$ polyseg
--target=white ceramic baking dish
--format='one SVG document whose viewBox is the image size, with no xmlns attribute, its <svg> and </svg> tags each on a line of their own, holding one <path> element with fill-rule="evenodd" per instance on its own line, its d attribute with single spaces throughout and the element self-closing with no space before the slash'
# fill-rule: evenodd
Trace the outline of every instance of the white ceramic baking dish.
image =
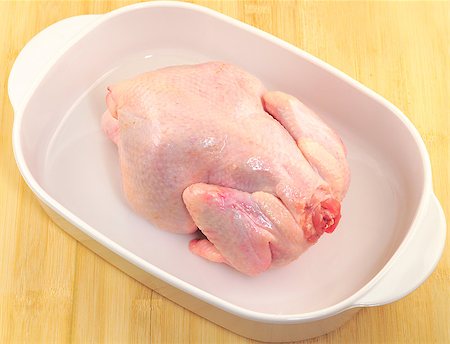
<svg viewBox="0 0 450 344">
<path fill-rule="evenodd" d="M 73 17 L 54 24 L 33 38 L 20 53 L 12 69 L 9 81 L 9 94 L 15 113 L 13 140 L 15 156 L 21 173 L 52 219 L 75 238 L 107 260 L 152 289 L 198 314 L 241 335 L 265 341 L 291 341 L 320 335 L 339 327 L 362 307 L 386 304 L 401 298 L 419 286 L 433 271 L 441 255 L 445 239 L 445 219 L 440 205 L 433 193 L 429 158 L 423 142 L 411 122 L 392 104 L 341 72 L 312 56 L 268 34 L 211 10 L 194 5 L 172 2 L 153 2 L 128 6 L 107 14 Z M 188 249 L 189 236 L 175 235 L 154 228 L 131 211 L 122 197 L 117 153 L 115 147 L 100 130 L 100 117 L 105 108 L 105 89 L 108 84 L 148 70 L 172 64 L 193 63 L 208 60 L 222 60 L 237 64 L 262 79 L 269 88 L 291 93 L 319 112 L 340 134 L 347 146 L 352 175 L 351 187 L 343 205 L 343 217 L 337 231 L 325 237 L 296 261 L 286 267 L 271 270 L 255 278 L 246 277 L 227 267 L 210 263 L 191 254 Z"/>
</svg>

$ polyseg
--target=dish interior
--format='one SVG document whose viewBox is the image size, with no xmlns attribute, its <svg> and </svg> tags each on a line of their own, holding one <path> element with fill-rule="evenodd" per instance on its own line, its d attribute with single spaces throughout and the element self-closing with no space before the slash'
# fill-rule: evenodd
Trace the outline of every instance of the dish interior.
<svg viewBox="0 0 450 344">
<path fill-rule="evenodd" d="M 398 248 L 412 224 L 422 191 L 424 173 L 416 143 L 400 119 L 381 103 L 309 60 L 256 34 L 205 13 L 183 8 L 155 8 L 123 12 L 104 21 L 78 41 L 55 63 L 31 98 L 23 114 L 21 136 L 24 158 L 34 178 L 47 193 L 71 213 L 133 254 L 188 283 L 224 300 L 247 309 L 273 314 L 295 314 L 313 311 L 333 305 L 352 295 L 366 284 L 382 269 Z M 188 252 L 190 236 L 176 235 L 157 229 L 131 211 L 122 194 L 117 152 L 114 144 L 107 139 L 100 128 L 100 118 L 105 109 L 106 85 L 143 72 L 170 65 L 202 62 L 209 60 L 222 60 L 237 64 L 259 77 L 269 89 L 281 90 L 293 94 L 318 112 L 339 134 L 347 147 L 352 176 L 350 189 L 344 201 L 341 223 L 332 235 L 324 235 L 318 243 L 290 265 L 269 271 L 257 277 L 246 277 L 226 266 L 208 262 Z"/>
</svg>

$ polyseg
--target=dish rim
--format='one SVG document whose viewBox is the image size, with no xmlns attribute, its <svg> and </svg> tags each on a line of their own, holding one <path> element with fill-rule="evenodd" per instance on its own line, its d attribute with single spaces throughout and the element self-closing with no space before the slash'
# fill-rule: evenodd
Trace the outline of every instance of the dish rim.
<svg viewBox="0 0 450 344">
<path fill-rule="evenodd" d="M 27 184 L 40 200 L 45 203 L 48 207 L 91 238 L 132 264 L 178 289 L 201 300 L 230 313 L 246 319 L 267 323 L 302 323 L 325 318 L 342 312 L 351 308 L 358 307 L 357 301 L 378 283 L 387 273 L 406 249 L 413 235 L 418 229 L 424 216 L 429 198 L 432 193 L 431 166 L 428 153 L 420 134 L 408 118 L 394 105 L 376 93 L 341 71 L 316 57 L 266 32 L 216 11 L 202 6 L 187 3 L 167 1 L 156 1 L 148 3 L 140 3 L 127 6 L 99 15 L 97 19 L 79 31 L 77 35 L 66 43 L 47 63 L 32 83 L 24 98 L 23 102 L 18 104 L 15 113 L 13 128 L 13 151 L 19 170 Z M 275 45 L 294 53 L 298 57 L 308 61 L 345 82 L 350 86 L 382 105 L 401 121 L 408 131 L 417 146 L 424 171 L 424 181 L 418 206 L 411 225 L 400 245 L 387 262 L 371 280 L 350 296 L 333 305 L 309 312 L 294 314 L 274 314 L 250 310 L 232 303 L 192 285 L 187 282 L 168 273 L 124 248 L 83 221 L 54 199 L 41 187 L 29 170 L 23 154 L 21 136 L 22 121 L 30 100 L 41 85 L 48 73 L 70 48 L 89 33 L 107 21 L 128 12 L 151 7 L 179 8 L 199 12 L 260 37 Z"/>
</svg>

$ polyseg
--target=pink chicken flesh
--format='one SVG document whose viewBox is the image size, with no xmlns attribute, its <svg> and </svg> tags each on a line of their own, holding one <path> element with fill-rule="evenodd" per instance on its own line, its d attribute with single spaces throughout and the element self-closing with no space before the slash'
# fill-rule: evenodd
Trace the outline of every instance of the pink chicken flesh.
<svg viewBox="0 0 450 344">
<path fill-rule="evenodd" d="M 315 242 L 325 232 L 332 233 L 340 219 L 340 204 L 349 186 L 349 170 L 342 141 L 319 117 L 294 97 L 281 92 L 268 92 L 257 78 L 235 66 L 219 62 L 170 67 L 143 74 L 135 78 L 109 87 L 106 99 L 107 109 L 102 118 L 102 129 L 118 147 L 124 193 L 128 202 L 136 212 L 160 228 L 178 233 L 192 233 L 199 229 L 205 237 L 192 240 L 189 245 L 192 252 L 213 262 L 225 263 L 248 275 L 256 275 L 273 266 L 280 266 L 291 262 Z"/>
</svg>

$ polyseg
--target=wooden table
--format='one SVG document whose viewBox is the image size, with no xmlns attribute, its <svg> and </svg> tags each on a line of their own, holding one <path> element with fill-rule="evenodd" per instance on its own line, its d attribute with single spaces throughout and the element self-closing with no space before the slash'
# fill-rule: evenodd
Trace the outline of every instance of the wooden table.
<svg viewBox="0 0 450 344">
<path fill-rule="evenodd" d="M 4 2 L 0 2 L 0 75 L 1 79 L 0 144 L 0 342 L 149 342 L 153 343 L 188 342 L 247 343 L 252 341 L 236 335 L 176 305 L 135 281 L 82 246 L 51 222 L 21 178 L 14 162 L 11 143 L 13 112 L 7 96 L 7 78 L 14 59 L 26 42 L 39 31 L 58 20 L 79 14 L 102 13 L 127 4 L 132 1 L 40 2 Z M 364 2 L 230 1 L 195 1 L 267 31 L 323 59 L 384 96 L 404 111 L 420 131 L 430 152 L 434 176 L 434 189 L 450 218 L 449 184 L 450 80 L 450 4 L 443 2 L 386 3 Z M 333 333 L 311 340 L 312 343 L 362 342 L 431 343 L 450 343 L 450 249 L 449 244 L 434 274 L 415 292 L 394 304 L 362 310 L 354 319 Z"/>
</svg>

